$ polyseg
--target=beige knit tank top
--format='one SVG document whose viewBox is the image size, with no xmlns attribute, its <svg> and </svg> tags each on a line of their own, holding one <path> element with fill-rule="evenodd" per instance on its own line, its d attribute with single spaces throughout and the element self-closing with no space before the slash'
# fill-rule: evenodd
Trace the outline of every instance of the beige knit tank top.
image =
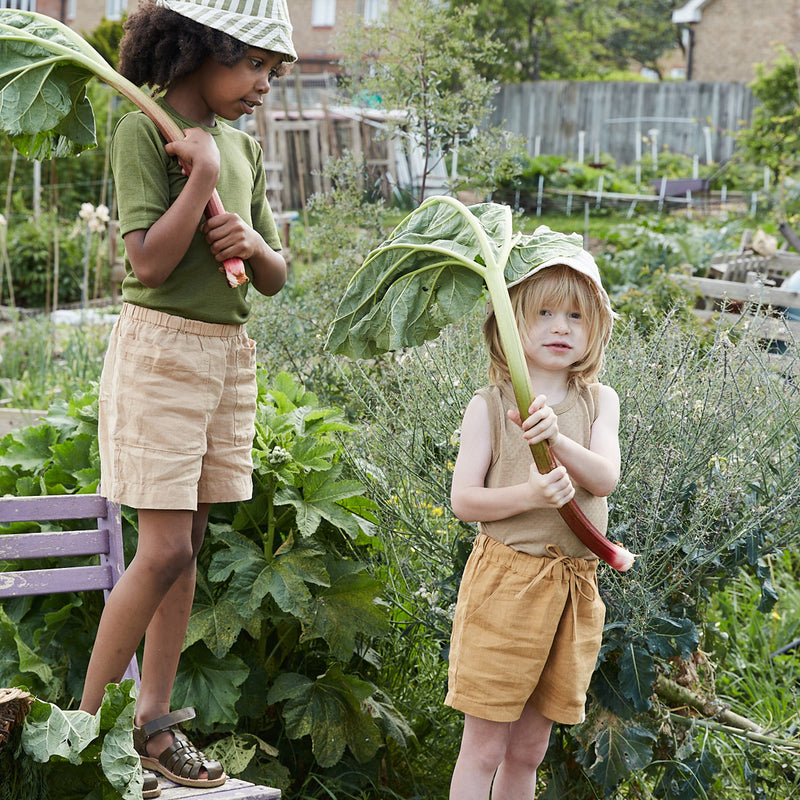
<svg viewBox="0 0 800 800">
<path fill-rule="evenodd" d="M 510 381 L 486 387 L 475 392 L 487 402 L 491 431 L 492 459 L 485 481 L 487 488 L 520 484 L 527 481 L 533 460 L 529 446 L 522 437 L 519 427 L 507 418 L 507 411 L 516 405 Z M 481 531 L 492 538 L 522 552 L 541 557 L 548 555 L 545 547 L 549 544 L 556 545 L 567 556 L 591 559 L 597 558 L 572 532 L 555 509 L 536 509 L 501 520 L 480 523 Z M 597 415 L 599 392 L 599 383 L 585 387 L 570 386 L 565 400 L 551 406 L 558 418 L 559 432 L 587 448 L 590 444 L 591 426 Z M 595 496 L 577 485 L 574 500 L 599 531 L 605 535 L 608 515 L 606 498 Z"/>
</svg>

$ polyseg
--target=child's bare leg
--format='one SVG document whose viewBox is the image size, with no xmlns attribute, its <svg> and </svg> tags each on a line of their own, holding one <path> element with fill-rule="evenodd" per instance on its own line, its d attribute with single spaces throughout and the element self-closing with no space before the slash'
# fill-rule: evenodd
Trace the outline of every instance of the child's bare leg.
<svg viewBox="0 0 800 800">
<path fill-rule="evenodd" d="M 498 767 L 505 755 L 509 734 L 509 724 L 481 719 L 467 714 L 465 718 L 460 750 L 452 777 L 449 796 L 451 800 L 488 800 L 493 778 Z"/>
<path fill-rule="evenodd" d="M 197 556 L 204 538 L 210 506 L 202 503 L 191 517 L 191 535 L 192 557 L 173 584 L 156 610 L 146 631 L 142 671 L 142 680 L 136 711 L 136 724 L 139 725 L 168 713 L 170 709 L 171 694 L 194 598 Z M 172 733 L 166 732 L 153 736 L 147 743 L 148 752 L 155 757 L 172 742 Z"/>
<path fill-rule="evenodd" d="M 95 714 L 102 701 L 106 684 L 120 680 L 156 611 L 175 582 L 194 558 L 192 543 L 192 511 L 151 511 L 139 512 L 139 535 L 136 555 L 110 595 L 104 608 L 89 664 L 80 709 Z"/>
<path fill-rule="evenodd" d="M 511 723 L 505 756 L 496 773 L 492 790 L 492 800 L 531 800 L 535 797 L 536 772 L 546 753 L 553 722 L 541 714 L 528 702 L 525 707 L 519 720 Z"/>
</svg>

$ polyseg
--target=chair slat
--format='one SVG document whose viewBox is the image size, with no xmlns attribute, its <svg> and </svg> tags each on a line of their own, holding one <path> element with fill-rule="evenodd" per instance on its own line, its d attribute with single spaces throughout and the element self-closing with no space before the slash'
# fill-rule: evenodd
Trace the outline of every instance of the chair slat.
<svg viewBox="0 0 800 800">
<path fill-rule="evenodd" d="M 113 586 L 111 569 L 107 566 L 84 566 L 52 569 L 0 572 L 0 597 L 11 597 L 50 594 L 76 591 L 109 589 Z"/>
<path fill-rule="evenodd" d="M 108 513 L 108 502 L 100 495 L 49 495 L 38 497 L 2 498 L 0 505 L 0 524 L 19 521 L 43 521 L 106 517 Z"/>
<path fill-rule="evenodd" d="M 59 557 L 85 555 L 109 554 L 109 539 L 107 530 L 88 530 L 45 532 L 38 532 L 0 535 L 0 560 L 16 560 L 32 558 Z"/>
</svg>

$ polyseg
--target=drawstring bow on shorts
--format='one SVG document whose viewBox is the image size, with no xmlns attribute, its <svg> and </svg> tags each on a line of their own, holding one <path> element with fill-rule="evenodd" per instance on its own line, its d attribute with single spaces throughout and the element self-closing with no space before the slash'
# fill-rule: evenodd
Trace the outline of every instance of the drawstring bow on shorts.
<svg viewBox="0 0 800 800">
<path fill-rule="evenodd" d="M 573 619 L 573 641 L 576 640 L 579 595 L 590 602 L 594 602 L 596 594 L 594 583 L 588 578 L 582 574 L 575 558 L 564 555 L 560 548 L 552 544 L 547 544 L 546 550 L 550 559 L 544 568 L 520 591 L 515 595 L 515 599 L 519 599 L 554 570 L 560 563 L 569 575 L 569 592 L 571 600 Z"/>
</svg>

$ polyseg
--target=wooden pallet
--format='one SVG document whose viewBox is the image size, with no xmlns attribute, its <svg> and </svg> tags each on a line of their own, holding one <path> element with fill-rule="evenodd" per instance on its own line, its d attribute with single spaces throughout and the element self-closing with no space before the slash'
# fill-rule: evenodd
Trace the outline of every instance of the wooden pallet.
<svg viewBox="0 0 800 800">
<path fill-rule="evenodd" d="M 211 788 L 191 788 L 178 785 L 159 774 L 159 784 L 162 790 L 159 800 L 186 800 L 190 798 L 202 798 L 206 800 L 276 800 L 281 797 L 281 791 L 275 788 L 256 785 L 234 778 L 229 778 L 222 786 Z"/>
</svg>

